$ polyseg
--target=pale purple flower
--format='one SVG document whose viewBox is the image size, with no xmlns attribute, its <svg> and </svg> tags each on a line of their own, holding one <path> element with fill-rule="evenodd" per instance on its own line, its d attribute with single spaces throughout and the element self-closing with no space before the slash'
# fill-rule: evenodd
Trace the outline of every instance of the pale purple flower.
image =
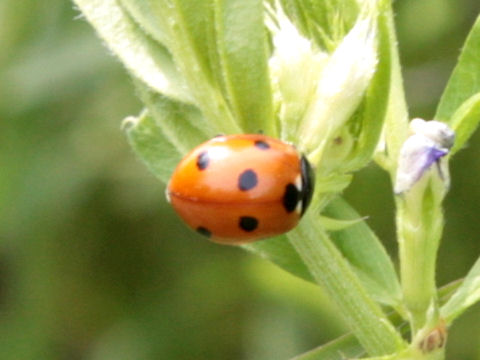
<svg viewBox="0 0 480 360">
<path fill-rule="evenodd" d="M 448 182 L 447 175 L 442 170 L 441 159 L 448 154 L 454 140 L 454 132 L 444 123 L 436 121 L 426 121 L 418 118 L 412 120 L 410 124 L 410 128 L 413 134 L 407 138 L 402 147 L 400 152 L 394 191 L 396 194 L 400 194 L 411 189 L 413 185 L 419 181 L 426 172 L 435 164 L 439 175 L 443 179 Z"/>
</svg>

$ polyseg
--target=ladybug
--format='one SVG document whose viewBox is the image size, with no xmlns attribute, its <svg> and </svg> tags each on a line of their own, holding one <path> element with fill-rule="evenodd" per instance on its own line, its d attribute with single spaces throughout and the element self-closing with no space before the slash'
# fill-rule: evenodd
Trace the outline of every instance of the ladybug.
<svg viewBox="0 0 480 360">
<path fill-rule="evenodd" d="M 307 159 L 299 153 L 294 146 L 268 136 L 256 134 L 244 134 L 241 135 L 218 136 L 198 146 L 183 158 L 173 173 L 166 190 L 167 199 L 182 219 L 191 227 L 201 234 L 207 236 L 214 242 L 226 244 L 241 244 L 284 233 L 295 227 L 308 206 L 312 196 L 314 184 L 312 169 Z"/>
</svg>

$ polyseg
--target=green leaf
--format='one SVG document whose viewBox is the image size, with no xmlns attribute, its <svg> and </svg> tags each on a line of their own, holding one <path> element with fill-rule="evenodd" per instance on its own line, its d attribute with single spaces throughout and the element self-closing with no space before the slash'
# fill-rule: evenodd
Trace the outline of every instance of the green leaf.
<svg viewBox="0 0 480 360">
<path fill-rule="evenodd" d="M 150 2 L 153 12 L 160 23 L 167 25 L 168 39 L 167 46 L 194 99 L 197 106 L 208 120 L 208 132 L 229 134 L 244 132 L 234 116 L 223 93 L 223 87 L 220 70 L 216 40 L 213 0 L 198 1 L 194 0 L 159 0 Z"/>
<path fill-rule="evenodd" d="M 279 236 L 274 238 L 248 244 L 242 246 L 242 248 L 254 253 L 259 256 L 272 262 L 287 271 L 307 281 L 314 282 L 313 278 L 308 269 L 301 259 L 298 254 L 285 236 Z"/>
<path fill-rule="evenodd" d="M 170 40 L 169 47 L 176 55 L 176 60 L 180 63 L 190 60 L 183 58 L 188 55 L 193 56 L 192 60 L 194 61 L 201 71 L 205 72 L 205 79 L 209 80 L 213 79 L 213 73 L 218 65 L 217 59 L 211 55 L 216 53 L 215 12 L 215 7 L 214 0 L 159 0 L 161 1 L 149 0 L 156 9 L 156 14 L 170 25 Z M 182 46 L 187 46 L 190 48 L 178 48 Z M 196 69 L 183 69 L 189 71 Z"/>
<path fill-rule="evenodd" d="M 268 52 L 262 0 L 216 0 L 216 11 L 215 15 L 217 39 L 217 45 L 220 56 L 222 71 L 229 102 L 237 120 L 246 132 L 255 132 L 262 131 L 276 137 L 273 119 L 272 99 L 268 69 Z"/>
<path fill-rule="evenodd" d="M 480 258 L 479 258 L 467 275 L 463 282 L 454 294 L 445 305 L 441 307 L 441 316 L 449 323 L 450 323 L 468 308 L 480 300 Z"/>
<path fill-rule="evenodd" d="M 452 155 L 462 148 L 477 128 L 480 120 L 480 91 L 464 102 L 454 113 L 450 122 L 450 126 L 455 132 L 455 142 L 451 152 Z"/>
<path fill-rule="evenodd" d="M 334 50 L 336 46 L 355 23 L 359 10 L 359 2 L 354 0 L 330 0 L 322 1 L 300 0 L 280 0 L 285 12 L 305 36 L 313 40 L 322 48 L 330 52 Z"/>
<path fill-rule="evenodd" d="M 435 119 L 449 123 L 457 109 L 468 99 L 480 92 L 480 17 L 478 17 L 463 47 L 457 64 L 448 82 L 445 90 L 442 96 L 436 112 Z"/>
<path fill-rule="evenodd" d="M 369 293 L 375 300 L 385 305 L 398 306 L 401 299 L 401 289 L 391 260 L 379 240 L 364 221 L 357 221 L 361 216 L 341 198 L 336 198 L 326 207 L 325 215 L 337 219 L 350 221 L 355 219 L 355 224 L 339 231 L 333 232 L 329 235 L 342 254 L 352 266 L 353 270 Z M 308 281 L 313 281 L 313 277 L 291 244 L 282 236 L 242 246 L 243 247 L 271 261 L 287 271 Z"/>
<path fill-rule="evenodd" d="M 403 84 L 402 71 L 400 63 L 395 26 L 393 19 L 393 12 L 390 4 L 385 12 L 387 19 L 386 25 L 389 36 L 391 72 L 390 75 L 390 84 L 388 106 L 386 116 L 384 123 L 384 134 L 385 148 L 379 148 L 375 159 L 378 164 L 390 171 L 395 168 L 400 150 L 408 134 L 409 117 Z M 379 31 L 383 31 L 381 26 Z"/>
<path fill-rule="evenodd" d="M 138 117 L 129 117 L 124 120 L 122 127 L 126 134 L 129 142 L 134 151 L 137 155 L 146 165 L 155 176 L 165 183 L 167 183 L 173 169 L 182 157 L 180 153 L 168 140 L 164 135 L 152 116 L 146 110 Z"/>
<path fill-rule="evenodd" d="M 285 13 L 289 18 L 295 25 L 298 30 L 306 37 L 311 38 L 313 22 L 309 15 L 311 14 L 310 5 L 306 2 L 299 0 L 280 0 L 280 3 Z M 274 0 L 269 0 L 273 8 L 276 5 Z"/>
<path fill-rule="evenodd" d="M 359 12 L 359 4 L 362 3 L 355 0 L 330 0 L 322 1 L 300 0 L 302 3 L 311 3 L 311 12 L 308 14 L 315 20 L 314 34 L 319 32 L 317 28 L 320 27 L 323 31 L 320 33 L 324 33 L 332 42 L 334 46 L 338 44 L 352 27 L 357 19 Z M 327 47 L 330 44 L 326 43 Z"/>
<path fill-rule="evenodd" d="M 162 181 L 166 183 L 175 167 L 184 155 L 203 141 L 211 137 L 211 134 L 205 134 L 196 126 L 204 121 L 203 117 L 196 107 L 175 101 L 151 91 L 141 83 L 137 81 L 136 86 L 140 97 L 147 107 L 148 111 L 144 111 L 138 118 L 130 117 L 125 120 L 123 128 L 126 133 L 129 142 L 135 152 L 153 173 Z"/>
<path fill-rule="evenodd" d="M 440 287 L 438 290 L 438 296 L 440 305 L 443 305 L 450 300 L 450 299 L 457 290 L 462 284 L 464 280 L 464 278 L 460 278 Z"/>
<path fill-rule="evenodd" d="M 170 143 L 174 145 L 180 153 L 184 155 L 202 142 L 216 135 L 209 131 L 206 120 L 200 112 L 197 107 L 174 101 L 162 95 L 153 92 L 141 83 L 137 82 L 136 85 L 138 95 L 149 111 L 154 118 L 159 128 L 164 134 Z"/>
<path fill-rule="evenodd" d="M 168 27 L 159 18 L 155 16 L 150 0 L 119 0 L 120 3 L 129 14 L 146 33 L 151 36 L 160 43 L 166 46 L 169 42 Z"/>
<path fill-rule="evenodd" d="M 330 235 L 335 244 L 341 252 L 348 260 L 361 280 L 363 284 L 374 298 L 382 303 L 397 306 L 401 301 L 401 288 L 392 261 L 379 240 L 373 232 L 364 221 L 363 221 L 341 231 L 331 233 Z M 325 215 L 339 219 L 358 219 L 359 215 L 350 207 L 346 201 L 338 197 L 331 202 L 325 211 Z"/>
<path fill-rule="evenodd" d="M 356 224 L 363 222 L 366 218 L 359 218 L 347 220 L 331 218 L 332 217 L 323 216 L 319 216 L 319 221 L 323 228 L 330 232 L 339 231 L 341 231 Z"/>
<path fill-rule="evenodd" d="M 364 350 L 357 340 L 352 334 L 348 334 L 307 352 L 293 358 L 292 360 L 341 360 L 358 358 L 364 354 Z"/>
<path fill-rule="evenodd" d="M 161 44 L 157 43 L 147 36 L 137 24 L 133 21 L 119 4 L 117 0 L 74 0 L 77 5 L 88 20 L 92 24 L 111 50 L 120 58 L 128 70 L 136 77 L 144 82 L 153 89 L 168 96 L 183 102 L 192 103 L 194 99 L 186 88 L 182 77 L 175 66 L 169 53 Z"/>
<path fill-rule="evenodd" d="M 379 61 L 377 65 L 376 72 L 367 90 L 363 105 L 363 110 L 360 115 L 360 134 L 355 144 L 355 148 L 352 152 L 351 159 L 345 166 L 348 171 L 356 170 L 364 166 L 370 161 L 378 143 L 389 104 L 390 85 L 392 66 L 391 60 L 392 52 L 392 48 L 397 44 L 391 42 L 388 13 L 384 12 L 380 12 L 377 23 L 378 31 L 378 57 Z"/>
</svg>

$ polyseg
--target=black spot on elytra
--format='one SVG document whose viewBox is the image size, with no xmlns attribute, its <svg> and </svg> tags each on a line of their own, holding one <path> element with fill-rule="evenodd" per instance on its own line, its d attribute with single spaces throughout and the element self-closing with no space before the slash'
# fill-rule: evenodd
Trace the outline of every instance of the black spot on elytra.
<svg viewBox="0 0 480 360">
<path fill-rule="evenodd" d="M 198 233 L 202 235 L 207 237 L 211 237 L 211 230 L 210 232 L 207 228 L 200 226 L 195 230 L 198 232 Z"/>
<path fill-rule="evenodd" d="M 203 170 L 204 170 L 208 167 L 210 159 L 209 160 L 208 152 L 206 151 L 202 151 L 197 157 L 197 159 L 196 164 L 198 169 L 202 171 Z"/>
<path fill-rule="evenodd" d="M 248 170 L 243 171 L 240 175 L 238 179 L 238 188 L 242 191 L 247 191 L 253 188 L 257 185 L 258 181 L 257 174 L 252 169 L 248 169 Z"/>
<path fill-rule="evenodd" d="M 315 182 L 313 169 L 308 161 L 305 156 L 302 156 L 301 161 L 301 168 L 302 190 L 301 194 L 302 206 L 301 215 L 303 215 L 309 205 L 311 201 L 314 190 L 314 184 Z"/>
<path fill-rule="evenodd" d="M 256 218 L 248 216 L 241 216 L 239 220 L 239 227 L 243 230 L 249 232 L 251 232 L 255 230 L 258 226 L 258 221 Z"/>
<path fill-rule="evenodd" d="M 283 205 L 288 213 L 294 211 L 297 205 L 300 198 L 300 194 L 298 190 L 294 184 L 290 183 L 285 187 L 285 190 L 283 198 Z"/>
<path fill-rule="evenodd" d="M 256 140 L 254 144 L 255 146 L 256 147 L 262 150 L 266 150 L 270 148 L 270 146 L 266 141 L 260 140 Z"/>
</svg>

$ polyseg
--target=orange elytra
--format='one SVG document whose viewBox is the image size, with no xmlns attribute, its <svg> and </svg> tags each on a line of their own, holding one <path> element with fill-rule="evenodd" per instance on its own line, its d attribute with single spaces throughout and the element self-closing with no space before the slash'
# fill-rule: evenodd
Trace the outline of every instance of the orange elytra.
<svg viewBox="0 0 480 360">
<path fill-rule="evenodd" d="M 256 134 L 218 136 L 198 146 L 183 158 L 173 173 L 167 188 L 167 198 L 181 218 L 192 228 L 215 242 L 226 244 L 241 244 L 284 233 L 296 226 L 311 200 L 314 185 L 312 169 L 307 159 L 298 152 L 294 146 L 268 136 Z"/>
</svg>

